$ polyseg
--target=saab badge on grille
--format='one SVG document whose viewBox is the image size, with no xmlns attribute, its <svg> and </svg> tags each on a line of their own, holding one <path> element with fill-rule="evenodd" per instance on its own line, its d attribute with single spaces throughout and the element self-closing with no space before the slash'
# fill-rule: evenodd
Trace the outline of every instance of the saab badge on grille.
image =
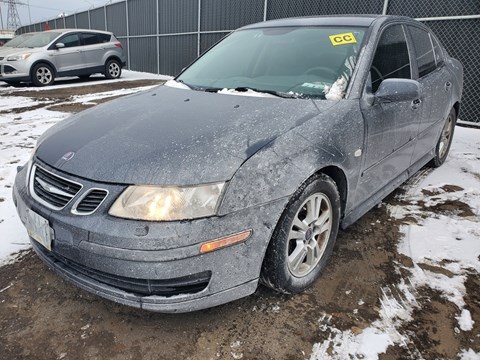
<svg viewBox="0 0 480 360">
<path fill-rule="evenodd" d="M 71 160 L 75 155 L 75 152 L 67 152 L 67 153 L 63 155 L 61 159 L 67 161 Z"/>
</svg>

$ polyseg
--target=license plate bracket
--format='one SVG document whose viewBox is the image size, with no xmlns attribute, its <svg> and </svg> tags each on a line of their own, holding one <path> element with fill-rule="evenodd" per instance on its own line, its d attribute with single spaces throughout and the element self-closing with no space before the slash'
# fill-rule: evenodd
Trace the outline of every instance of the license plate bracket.
<svg viewBox="0 0 480 360">
<path fill-rule="evenodd" d="M 26 226 L 28 234 L 30 237 L 39 243 L 48 250 L 51 251 L 51 247 L 53 236 L 54 231 L 49 225 L 48 220 L 43 217 L 35 212 L 27 208 L 26 215 Z"/>
</svg>

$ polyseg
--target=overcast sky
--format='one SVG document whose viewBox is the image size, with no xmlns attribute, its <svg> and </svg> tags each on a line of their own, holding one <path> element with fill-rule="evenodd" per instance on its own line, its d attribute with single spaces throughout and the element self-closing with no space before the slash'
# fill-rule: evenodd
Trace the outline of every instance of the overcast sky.
<svg viewBox="0 0 480 360">
<path fill-rule="evenodd" d="M 60 14 L 65 13 L 69 15 L 79 11 L 88 10 L 86 9 L 102 6 L 111 1 L 106 0 L 18 0 L 18 2 L 26 5 L 17 5 L 21 23 L 22 25 L 26 25 L 30 24 L 30 17 L 32 23 L 34 23 L 55 18 Z M 4 27 L 6 27 L 7 23 L 7 10 L 8 6 L 5 2 L 1 1 L 0 2 L 1 11 Z M 27 4 L 30 4 L 30 12 L 29 12 Z M 114 0 L 110 2 L 116 2 L 119 0 Z"/>
</svg>

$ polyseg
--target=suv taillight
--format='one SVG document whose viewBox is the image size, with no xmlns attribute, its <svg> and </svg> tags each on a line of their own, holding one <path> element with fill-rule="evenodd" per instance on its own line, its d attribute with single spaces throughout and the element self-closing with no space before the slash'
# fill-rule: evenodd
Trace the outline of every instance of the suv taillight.
<svg viewBox="0 0 480 360">
<path fill-rule="evenodd" d="M 123 49 L 123 45 L 120 43 L 115 43 L 115 46 L 118 47 L 119 47 Z"/>
</svg>

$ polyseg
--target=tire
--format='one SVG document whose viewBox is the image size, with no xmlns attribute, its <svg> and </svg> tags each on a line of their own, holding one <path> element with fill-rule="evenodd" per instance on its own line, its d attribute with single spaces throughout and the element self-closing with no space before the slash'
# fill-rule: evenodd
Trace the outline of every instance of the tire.
<svg viewBox="0 0 480 360">
<path fill-rule="evenodd" d="M 117 60 L 113 59 L 106 61 L 104 74 L 107 79 L 115 79 L 120 78 L 122 72 L 122 68 L 121 63 Z"/>
<path fill-rule="evenodd" d="M 38 87 L 47 86 L 53 84 L 55 78 L 55 74 L 53 69 L 49 64 L 41 63 L 34 66 L 32 70 L 31 80 L 34 85 Z"/>
<path fill-rule="evenodd" d="M 302 292 L 313 284 L 325 267 L 333 249 L 337 235 L 339 226 L 341 206 L 339 193 L 335 183 L 331 178 L 324 174 L 320 174 L 313 177 L 300 187 L 292 197 L 277 225 L 267 250 L 262 267 L 261 280 L 263 284 L 279 292 L 290 294 Z"/>
<path fill-rule="evenodd" d="M 447 117 L 441 132 L 440 137 L 436 145 L 435 150 L 435 155 L 429 164 L 430 167 L 436 168 L 442 165 L 445 161 L 447 157 L 452 143 L 457 116 L 455 109 L 452 109 Z"/>
</svg>

